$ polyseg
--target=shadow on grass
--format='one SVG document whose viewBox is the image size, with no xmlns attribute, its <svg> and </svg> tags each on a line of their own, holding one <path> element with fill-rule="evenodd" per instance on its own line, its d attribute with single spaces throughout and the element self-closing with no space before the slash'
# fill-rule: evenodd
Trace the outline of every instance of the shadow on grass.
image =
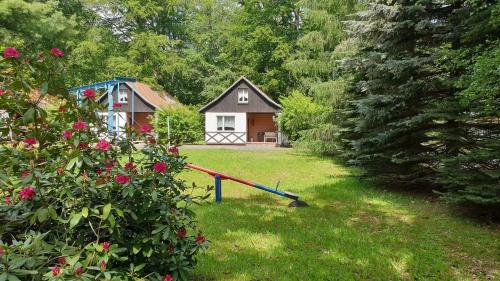
<svg viewBox="0 0 500 281">
<path fill-rule="evenodd" d="M 445 238 L 458 234 L 456 230 L 440 224 L 419 213 L 423 210 L 416 203 L 413 210 L 411 203 L 399 199 L 368 192 L 350 177 L 340 178 L 333 184 L 317 185 L 310 188 L 311 192 L 307 197 L 308 208 L 286 208 L 287 200 L 262 194 L 237 199 L 225 198 L 223 203 L 204 206 L 203 212 L 198 212 L 200 222 L 209 222 L 199 226 L 214 240 L 211 248 L 201 261 L 197 275 L 198 280 L 378 280 L 431 279 L 450 280 L 468 276 L 467 270 L 452 262 L 446 254 L 448 245 Z"/>
</svg>

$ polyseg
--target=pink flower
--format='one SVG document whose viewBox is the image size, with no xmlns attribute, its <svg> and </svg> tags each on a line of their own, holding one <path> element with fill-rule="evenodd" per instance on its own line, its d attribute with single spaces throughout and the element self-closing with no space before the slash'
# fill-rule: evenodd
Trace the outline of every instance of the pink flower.
<svg viewBox="0 0 500 281">
<path fill-rule="evenodd" d="M 24 178 L 29 176 L 30 174 L 30 172 L 28 171 L 23 171 L 21 174 L 21 178 Z"/>
<path fill-rule="evenodd" d="M 64 256 L 62 256 L 58 258 L 57 263 L 57 264 L 62 265 L 66 264 L 66 257 Z"/>
<path fill-rule="evenodd" d="M 173 277 L 169 274 L 162 276 L 162 281 L 172 281 L 173 279 Z"/>
<path fill-rule="evenodd" d="M 108 251 L 110 246 L 110 243 L 108 242 L 105 242 L 101 243 L 101 245 L 105 251 Z"/>
<path fill-rule="evenodd" d="M 203 235 L 199 234 L 198 235 L 196 238 L 196 243 L 200 244 L 204 243 L 206 239 L 205 238 Z"/>
<path fill-rule="evenodd" d="M 84 122 L 80 120 L 79 120 L 73 124 L 72 128 L 75 130 L 83 130 L 87 128 L 87 123 Z"/>
<path fill-rule="evenodd" d="M 150 133 L 152 131 L 153 127 L 149 124 L 142 124 L 140 128 L 140 132 L 143 133 Z"/>
<path fill-rule="evenodd" d="M 96 149 L 103 151 L 105 151 L 109 150 L 110 146 L 110 143 L 104 139 L 100 140 L 96 145 Z"/>
<path fill-rule="evenodd" d="M 126 184 L 130 182 L 130 178 L 128 176 L 124 175 L 116 175 L 114 179 L 116 183 L 121 184 Z"/>
<path fill-rule="evenodd" d="M 120 108 L 124 105 L 122 103 L 113 103 L 113 108 Z"/>
<path fill-rule="evenodd" d="M 21 190 L 19 194 L 21 199 L 26 200 L 33 200 L 36 194 L 36 192 L 34 188 L 30 186 L 26 187 L 22 190 Z"/>
<path fill-rule="evenodd" d="M 159 173 L 164 173 L 167 169 L 167 164 L 163 162 L 156 162 L 155 164 L 154 162 L 153 168 L 154 172 Z"/>
<path fill-rule="evenodd" d="M 52 269 L 52 274 L 53 276 L 57 276 L 61 273 L 61 269 L 57 266 L 54 266 Z"/>
<path fill-rule="evenodd" d="M 88 148 L 89 146 L 89 144 L 87 143 L 80 143 L 79 146 L 79 148 L 83 150 Z"/>
<path fill-rule="evenodd" d="M 8 205 L 10 205 L 12 202 L 10 195 L 9 197 L 8 195 L 5 199 L 5 203 Z"/>
<path fill-rule="evenodd" d="M 57 48 L 53 48 L 50 50 L 50 54 L 51 54 L 57 57 L 61 57 L 63 56 L 63 52 L 59 49 Z"/>
<path fill-rule="evenodd" d="M 83 269 L 80 265 L 80 267 L 76 268 L 75 273 L 75 274 L 78 278 L 83 272 Z"/>
<path fill-rule="evenodd" d="M 15 48 L 9 47 L 4 50 L 3 55 L 4 58 L 19 58 L 20 54 Z"/>
<path fill-rule="evenodd" d="M 1 96 L 7 93 L 4 89 L 0 89 L 0 96 Z"/>
<path fill-rule="evenodd" d="M 64 131 L 62 135 L 63 135 L 63 138 L 67 138 L 66 139 L 71 137 L 72 136 L 72 132 L 68 130 L 67 130 L 65 131 Z"/>
<path fill-rule="evenodd" d="M 99 266 L 101 270 L 101 271 L 105 271 L 107 266 L 107 264 L 104 260 L 102 261 L 101 262 Z"/>
<path fill-rule="evenodd" d="M 133 170 L 137 167 L 136 166 L 133 162 L 128 162 L 124 164 L 124 168 L 127 170 Z"/>
<path fill-rule="evenodd" d="M 186 229 L 183 227 L 181 228 L 177 231 L 177 237 L 181 239 L 185 238 L 187 233 Z"/>
<path fill-rule="evenodd" d="M 176 156 L 180 155 L 179 154 L 179 149 L 175 146 L 171 146 L 168 148 L 168 152 Z"/>
<path fill-rule="evenodd" d="M 84 89 L 83 96 L 84 96 L 88 99 L 93 100 L 95 99 L 96 95 L 95 91 L 91 89 L 86 89 L 85 91 Z"/>
<path fill-rule="evenodd" d="M 24 143 L 29 146 L 35 145 L 37 142 L 38 141 L 34 138 L 27 138 L 23 140 Z"/>
</svg>

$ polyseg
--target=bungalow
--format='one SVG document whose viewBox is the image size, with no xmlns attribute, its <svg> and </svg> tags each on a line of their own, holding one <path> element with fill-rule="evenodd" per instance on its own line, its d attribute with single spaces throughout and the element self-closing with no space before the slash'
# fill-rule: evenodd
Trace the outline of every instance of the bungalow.
<svg viewBox="0 0 500 281">
<path fill-rule="evenodd" d="M 143 124 L 148 124 L 152 118 L 156 109 L 173 105 L 179 103 L 165 91 L 155 91 L 149 85 L 139 82 L 136 78 L 122 77 L 116 77 L 111 80 L 104 81 L 82 86 L 74 87 L 68 90 L 76 95 L 79 100 L 86 89 L 103 90 L 104 94 L 98 98 L 97 102 L 106 106 L 107 110 L 99 112 L 103 119 L 107 120 L 109 133 L 123 138 L 126 127 L 131 127 L 138 131 Z M 108 102 L 108 97 L 112 97 L 112 103 Z M 110 112 L 113 112 L 112 116 L 108 116 Z"/>
<path fill-rule="evenodd" d="M 274 101 L 255 85 L 245 77 L 241 77 L 232 85 L 219 96 L 203 107 L 199 111 L 205 115 L 205 140 L 206 144 L 235 144 L 258 143 L 279 143 L 278 136 L 278 129 L 276 123 L 276 117 L 282 107 Z"/>
</svg>

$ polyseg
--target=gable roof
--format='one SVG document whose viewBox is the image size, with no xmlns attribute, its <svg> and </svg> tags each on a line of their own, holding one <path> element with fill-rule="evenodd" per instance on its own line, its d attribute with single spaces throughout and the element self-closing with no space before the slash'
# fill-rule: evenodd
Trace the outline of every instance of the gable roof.
<svg viewBox="0 0 500 281">
<path fill-rule="evenodd" d="M 156 109 L 161 108 L 167 107 L 178 103 L 178 101 L 165 91 L 157 91 L 153 90 L 150 86 L 144 83 L 136 81 L 134 82 L 128 81 L 130 82 L 124 82 L 129 88 L 134 90 L 144 101 Z M 105 93 L 97 100 L 100 100 L 108 95 Z"/>
<path fill-rule="evenodd" d="M 280 105 L 274 101 L 261 90 L 254 84 L 244 76 L 241 76 L 241 77 L 223 92 L 223 93 L 207 104 L 200 109 L 199 112 L 204 112 L 214 105 L 216 104 L 222 99 L 229 94 L 234 87 L 242 81 L 246 83 L 252 88 L 253 88 L 258 95 L 259 95 L 273 107 L 277 109 L 281 109 Z"/>
</svg>

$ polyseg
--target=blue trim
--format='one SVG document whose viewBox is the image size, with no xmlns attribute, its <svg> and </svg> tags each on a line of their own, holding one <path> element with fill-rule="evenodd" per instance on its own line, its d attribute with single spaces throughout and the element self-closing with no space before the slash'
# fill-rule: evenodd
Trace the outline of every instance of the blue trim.
<svg viewBox="0 0 500 281">
<path fill-rule="evenodd" d="M 220 203 L 222 201 L 221 184 L 221 179 L 220 175 L 215 175 L 215 198 L 217 203 Z"/>
</svg>

